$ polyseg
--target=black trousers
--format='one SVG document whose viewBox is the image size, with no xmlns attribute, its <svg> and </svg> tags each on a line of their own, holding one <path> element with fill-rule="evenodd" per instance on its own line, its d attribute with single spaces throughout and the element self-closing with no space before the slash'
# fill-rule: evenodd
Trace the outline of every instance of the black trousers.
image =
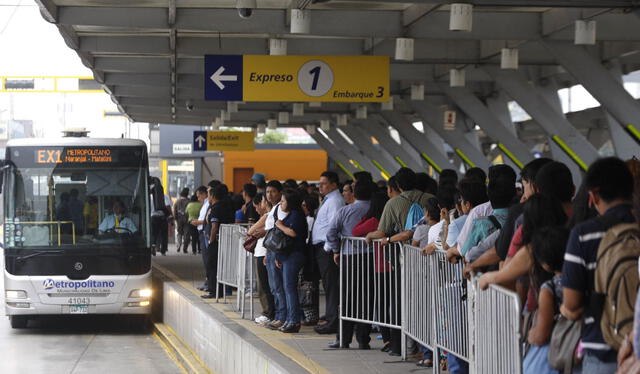
<svg viewBox="0 0 640 374">
<path fill-rule="evenodd" d="M 342 301 L 341 308 L 345 316 L 359 319 L 370 320 L 373 318 L 373 306 L 375 301 L 374 292 L 374 281 L 373 254 L 357 254 L 355 255 L 346 255 L 341 257 L 340 266 L 340 270 L 342 274 L 344 286 L 342 290 Z M 351 344 L 354 331 L 355 329 L 356 341 L 360 344 L 368 344 L 370 341 L 371 325 L 367 323 L 362 323 L 344 320 L 342 322 L 342 329 L 343 335 L 341 340 L 339 331 L 337 335 L 338 340 L 343 345 Z M 349 282 L 345 281 L 349 278 Z"/>
<path fill-rule="evenodd" d="M 325 316 L 328 323 L 327 328 L 338 328 L 339 316 L 338 317 L 339 295 L 339 269 L 333 259 L 333 253 L 328 253 L 324 251 L 324 243 L 321 243 L 314 245 L 315 256 L 321 276 L 326 298 L 326 307 Z"/>
<path fill-rule="evenodd" d="M 209 243 L 207 250 L 206 260 L 206 271 L 207 275 L 208 289 L 210 293 L 215 294 L 216 286 L 217 273 L 218 257 L 218 240 Z M 220 289 L 223 290 L 222 285 L 220 285 Z"/>
<path fill-rule="evenodd" d="M 187 222 L 184 227 L 184 244 L 183 249 L 186 254 L 188 251 L 189 243 L 191 243 L 192 249 L 192 253 L 195 254 L 200 251 L 199 240 L 199 234 L 196 226 L 194 226 Z"/>
<path fill-rule="evenodd" d="M 391 296 L 391 300 L 395 300 L 399 301 L 390 307 L 391 320 L 393 324 L 399 325 L 401 321 L 401 305 L 400 301 L 401 289 L 401 272 L 398 261 L 398 265 L 392 273 Z M 390 348 L 393 353 L 401 353 L 402 335 L 400 329 L 390 329 Z"/>
<path fill-rule="evenodd" d="M 265 257 L 264 256 L 260 257 L 254 257 L 256 265 L 256 269 L 258 290 L 258 294 L 262 309 L 262 314 L 272 320 L 275 316 L 275 305 L 274 298 L 271 292 L 268 276 L 267 269 L 263 262 Z"/>
<path fill-rule="evenodd" d="M 168 224 L 166 216 L 152 216 L 152 231 L 153 243 L 156 247 L 163 254 L 167 252 L 168 244 Z"/>
</svg>

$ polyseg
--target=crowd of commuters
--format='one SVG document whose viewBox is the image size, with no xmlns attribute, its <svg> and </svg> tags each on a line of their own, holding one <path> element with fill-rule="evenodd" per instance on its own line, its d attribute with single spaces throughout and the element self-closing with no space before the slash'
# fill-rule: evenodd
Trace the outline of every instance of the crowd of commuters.
<svg viewBox="0 0 640 374">
<path fill-rule="evenodd" d="M 460 179 L 454 170 L 443 170 L 438 180 L 404 167 L 387 181 L 375 182 L 368 172 L 355 173 L 352 180 L 340 182 L 335 171 L 321 173 L 317 186 L 293 180 L 266 182 L 264 175 L 256 174 L 235 200 L 225 184 L 213 180 L 207 187 L 199 187 L 189 200 L 187 191 L 174 206 L 174 216 L 180 221 L 182 249 L 186 252 L 190 243 L 193 253 L 202 253 L 208 281 L 203 287 L 205 298 L 214 297 L 219 226 L 226 223 L 249 223 L 248 235 L 256 240 L 253 251 L 262 313 L 254 322 L 284 333 L 296 333 L 303 326 L 313 326 L 317 334 L 337 334 L 329 348 L 350 348 L 354 333 L 359 349 L 370 349 L 372 326 L 343 320 L 343 336 L 338 336 L 340 291 L 340 274 L 353 274 L 363 262 L 349 261 L 348 256 L 358 256 L 353 248 L 341 246 L 341 238 L 359 237 L 384 249 L 397 242 L 419 246 L 425 257 L 442 250 L 451 263 L 463 262 L 465 278 L 477 277 L 480 289 L 496 284 L 517 292 L 522 301 L 524 373 L 566 373 L 579 370 L 584 373 L 640 372 L 640 324 L 640 308 L 634 308 L 639 277 L 640 233 L 637 224 L 640 214 L 640 160 L 623 161 L 611 156 L 594 162 L 583 177 L 582 185 L 576 188 L 569 168 L 562 163 L 545 158 L 536 159 L 523 167 L 518 174 L 508 165 L 493 165 L 486 171 L 476 168 L 469 169 Z M 437 358 L 427 349 L 415 345 L 414 351 L 421 356 L 417 366 L 445 365 L 451 373 L 468 373 L 467 362 L 451 354 Z M 390 293 L 401 291 L 397 259 L 388 259 L 386 263 L 375 259 L 375 272 L 391 272 Z M 399 357 L 402 337 L 399 330 L 380 328 L 385 352 Z M 320 314 L 320 281 L 324 290 L 325 308 Z M 349 305 L 360 310 L 372 310 L 372 305 Z M 392 318 L 398 318 L 399 306 L 394 305 Z"/>
</svg>

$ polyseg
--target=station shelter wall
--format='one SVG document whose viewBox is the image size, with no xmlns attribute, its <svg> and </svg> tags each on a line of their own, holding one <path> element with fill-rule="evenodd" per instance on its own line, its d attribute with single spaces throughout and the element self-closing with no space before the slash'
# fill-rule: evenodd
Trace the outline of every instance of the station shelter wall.
<svg viewBox="0 0 640 374">
<path fill-rule="evenodd" d="M 237 193 L 241 190 L 237 187 L 250 182 L 250 177 L 254 172 L 265 174 L 267 181 L 274 179 L 282 181 L 289 178 L 299 180 L 318 180 L 321 173 L 328 169 L 328 156 L 324 150 L 294 150 L 265 150 L 243 151 L 224 151 L 224 182 Z"/>
</svg>

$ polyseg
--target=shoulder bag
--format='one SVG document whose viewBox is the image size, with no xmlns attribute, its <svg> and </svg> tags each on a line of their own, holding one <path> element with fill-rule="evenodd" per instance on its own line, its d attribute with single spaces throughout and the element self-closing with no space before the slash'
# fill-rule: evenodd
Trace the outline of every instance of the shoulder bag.
<svg viewBox="0 0 640 374">
<path fill-rule="evenodd" d="M 251 235 L 248 235 L 243 243 L 243 247 L 247 252 L 254 253 L 257 243 L 259 239 L 255 236 Z"/>
<path fill-rule="evenodd" d="M 278 220 L 278 207 L 275 208 L 274 215 L 274 227 L 267 232 L 263 245 L 266 248 L 276 254 L 285 255 L 289 255 L 293 250 L 294 242 L 294 238 L 287 236 L 283 231 L 278 228 L 275 224 Z"/>
<path fill-rule="evenodd" d="M 574 321 L 566 318 L 559 313 L 557 314 L 549 345 L 548 360 L 550 366 L 558 370 L 562 373 L 569 374 L 573 372 L 575 351 L 581 336 L 582 328 L 582 319 Z M 554 289 L 555 296 L 555 286 L 552 281 Z"/>
</svg>

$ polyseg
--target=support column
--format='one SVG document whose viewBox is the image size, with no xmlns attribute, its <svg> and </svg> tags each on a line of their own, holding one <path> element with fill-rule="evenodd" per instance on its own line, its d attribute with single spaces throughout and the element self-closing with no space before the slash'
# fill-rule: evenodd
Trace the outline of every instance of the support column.
<svg viewBox="0 0 640 374">
<path fill-rule="evenodd" d="M 518 136 L 515 125 L 514 125 L 509 107 L 509 98 L 503 91 L 499 91 L 495 96 L 489 97 L 486 100 L 486 104 L 488 108 L 500 121 L 507 130 L 511 132 L 514 136 Z"/>
<path fill-rule="evenodd" d="M 381 172 L 385 172 L 390 175 L 392 175 L 399 169 L 399 165 L 393 159 L 392 155 L 388 154 L 384 148 L 380 147 L 377 148 L 372 144 L 370 135 L 364 132 L 359 128 L 352 125 L 340 128 L 358 146 L 377 168 Z"/>
<path fill-rule="evenodd" d="M 424 170 L 424 167 L 416 156 L 411 154 L 405 149 L 404 149 L 392 138 L 390 133 L 386 127 L 376 120 L 368 120 L 366 121 L 352 121 L 353 124 L 362 129 L 362 132 L 369 133 L 378 140 L 379 144 L 392 155 L 394 160 L 402 167 L 408 167 L 416 171 Z"/>
<path fill-rule="evenodd" d="M 603 105 L 601 108 L 604 113 L 605 118 L 616 155 L 624 160 L 632 158 L 633 156 L 637 156 L 637 152 L 639 144 L 631 137 L 628 131 Z M 622 73 L 619 63 L 614 63 L 612 67 L 609 71 L 620 85 L 623 86 Z"/>
<path fill-rule="evenodd" d="M 368 171 L 373 175 L 376 171 L 380 169 L 372 160 L 363 154 L 360 147 L 357 146 L 355 140 L 353 144 L 349 144 L 335 128 L 333 128 L 327 132 L 325 132 L 328 138 L 331 139 L 338 149 L 342 150 L 348 157 L 353 160 L 360 164 L 362 168 Z"/>
<path fill-rule="evenodd" d="M 514 99 L 523 107 L 551 138 L 582 170 L 586 170 L 590 164 L 599 157 L 597 150 L 580 134 L 559 110 L 546 99 L 538 90 L 534 89 L 518 71 L 501 69 L 493 66 L 486 66 L 482 68 Z"/>
<path fill-rule="evenodd" d="M 420 155 L 437 173 L 452 166 L 450 161 L 444 149 L 444 145 L 434 143 L 429 137 L 417 130 L 403 114 L 397 111 L 382 111 L 380 115 L 387 123 L 396 129 L 399 133 Z"/>
<path fill-rule="evenodd" d="M 453 148 L 455 153 L 461 158 L 468 167 L 479 167 L 487 171 L 490 165 L 485 155 L 466 138 L 466 134 L 460 130 L 460 126 L 456 126 L 456 130 L 452 131 L 444 130 L 443 126 L 444 118 L 444 111 L 432 104 L 427 103 L 423 101 L 413 101 L 409 100 L 407 103 L 418 115 L 422 119 L 424 127 L 428 126 L 447 142 Z"/>
<path fill-rule="evenodd" d="M 550 151 L 553 159 L 564 163 L 570 170 L 572 174 L 574 185 L 578 186 L 582 179 L 583 170 L 569 155 L 551 136 L 547 136 L 547 141 L 550 147 Z M 545 85 L 540 85 L 536 87 L 538 92 L 546 101 L 550 105 L 558 112 L 563 113 L 562 115 L 566 118 L 562 109 L 562 104 L 558 92 L 559 88 L 555 80 L 548 80 Z"/>
<path fill-rule="evenodd" d="M 624 88 L 619 79 L 612 75 L 598 60 L 588 53 L 584 47 L 565 42 L 548 40 L 540 41 L 550 53 L 554 55 L 570 74 L 574 76 L 585 88 L 617 121 L 630 137 L 640 144 L 640 105 Z"/>
<path fill-rule="evenodd" d="M 322 135 L 317 132 L 314 134 L 309 134 L 316 142 L 317 144 L 327 152 L 328 157 L 332 159 L 346 174 L 353 178 L 353 171 L 361 170 L 353 167 L 348 157 L 333 144 Z"/>
<path fill-rule="evenodd" d="M 498 145 L 505 155 L 521 168 L 528 162 L 533 159 L 525 144 L 518 139 L 508 128 L 509 126 L 501 121 L 470 89 L 462 87 L 458 88 L 452 88 L 445 84 L 441 84 L 440 87 L 445 93 L 455 104 L 478 124 Z"/>
</svg>

